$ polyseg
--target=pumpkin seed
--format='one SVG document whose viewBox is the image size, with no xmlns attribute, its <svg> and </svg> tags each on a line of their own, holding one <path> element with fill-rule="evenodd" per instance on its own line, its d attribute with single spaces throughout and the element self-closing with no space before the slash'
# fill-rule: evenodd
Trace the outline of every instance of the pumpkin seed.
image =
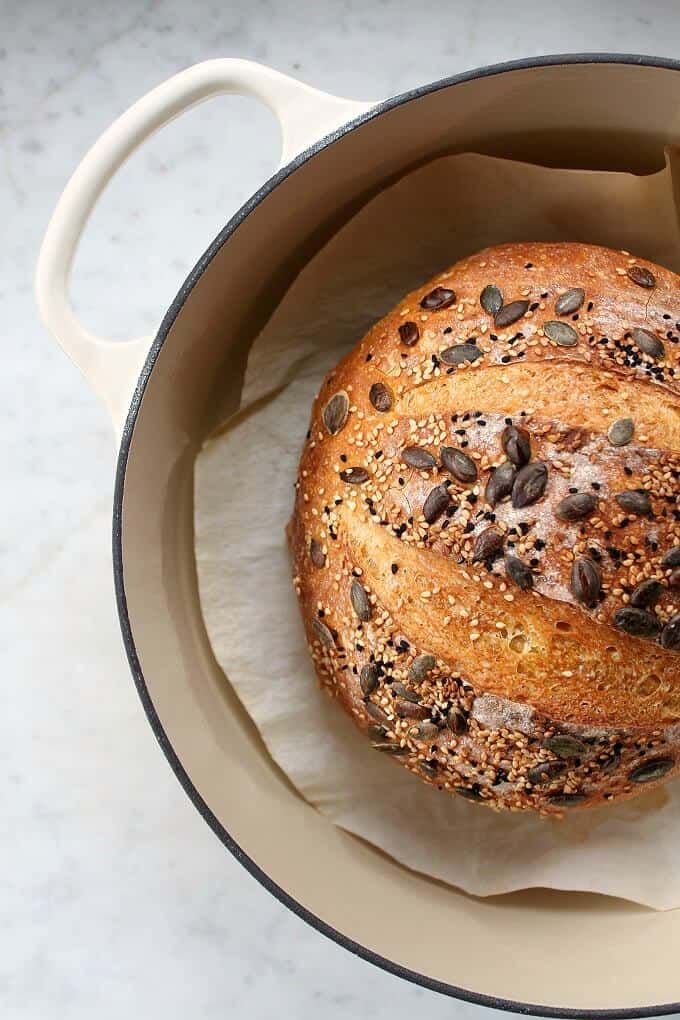
<svg viewBox="0 0 680 1020">
<path fill-rule="evenodd" d="M 420 698 L 418 694 L 410 690 L 401 682 L 394 682 L 391 687 L 393 694 L 413 703 L 420 703 Z"/>
<path fill-rule="evenodd" d="M 440 359 L 444 364 L 452 366 L 458 366 L 466 362 L 474 362 L 483 355 L 481 349 L 474 344 L 468 343 L 463 343 L 443 350 L 439 355 Z"/>
<path fill-rule="evenodd" d="M 419 767 L 420 771 L 427 777 L 431 779 L 437 779 L 438 773 L 436 767 L 424 762 L 420 762 Z"/>
<path fill-rule="evenodd" d="M 648 330 L 640 328 L 632 330 L 631 337 L 636 346 L 645 354 L 655 360 L 660 360 L 664 358 L 665 354 L 665 348 L 663 343 L 655 334 Z"/>
<path fill-rule="evenodd" d="M 661 561 L 661 565 L 666 569 L 680 566 L 680 545 L 678 545 L 673 547 L 665 553 Z"/>
<path fill-rule="evenodd" d="M 651 579 L 647 579 L 639 584 L 632 593 L 630 599 L 630 605 L 639 608 L 645 608 L 655 604 L 663 591 L 663 587 L 657 580 Z"/>
<path fill-rule="evenodd" d="M 349 411 L 349 399 L 347 395 L 344 391 L 340 391 L 333 396 L 328 402 L 325 407 L 322 415 L 324 424 L 329 434 L 334 435 L 340 432 L 346 423 Z"/>
<path fill-rule="evenodd" d="M 617 610 L 613 616 L 615 627 L 633 636 L 640 637 L 656 637 L 661 629 L 661 623 L 655 615 L 645 610 L 627 606 Z"/>
<path fill-rule="evenodd" d="M 311 625 L 314 633 L 318 640 L 326 647 L 332 647 L 334 644 L 334 639 L 332 633 L 326 624 L 318 618 L 314 618 Z"/>
<path fill-rule="evenodd" d="M 656 278 L 647 268 L 637 265 L 632 265 L 627 270 L 627 275 L 633 282 L 642 287 L 650 289 L 656 286 Z"/>
<path fill-rule="evenodd" d="M 543 328 L 545 336 L 562 347 L 570 347 L 578 344 L 579 336 L 576 330 L 570 324 L 557 320 L 552 320 L 544 323 Z"/>
<path fill-rule="evenodd" d="M 621 508 L 628 513 L 638 516 L 644 516 L 651 513 L 651 503 L 649 495 L 645 490 L 627 490 L 615 495 L 615 499 Z"/>
<path fill-rule="evenodd" d="M 369 479 L 369 473 L 364 467 L 353 467 L 341 471 L 340 476 L 341 480 L 350 484 L 361 484 L 365 482 Z"/>
<path fill-rule="evenodd" d="M 435 310 L 447 308 L 456 302 L 456 293 L 452 290 L 441 286 L 437 286 L 422 298 L 420 305 L 423 309 L 430 310 Z"/>
<path fill-rule="evenodd" d="M 521 467 L 529 462 L 531 458 L 531 440 L 528 431 L 510 424 L 503 431 L 501 438 L 501 445 L 509 460 L 516 466 Z"/>
<path fill-rule="evenodd" d="M 674 758 L 668 757 L 659 757 L 657 758 L 648 760 L 635 767 L 629 774 L 629 779 L 633 782 L 641 784 L 655 781 L 662 778 L 672 770 L 675 764 Z"/>
<path fill-rule="evenodd" d="M 660 643 L 665 649 L 675 651 L 680 650 L 680 614 L 676 614 L 668 622 L 663 629 L 660 639 Z"/>
<path fill-rule="evenodd" d="M 499 312 L 503 304 L 503 295 L 499 288 L 492 284 L 485 286 L 480 295 L 479 301 L 481 306 L 489 315 L 494 316 Z"/>
<path fill-rule="evenodd" d="M 360 685 L 363 695 L 368 696 L 377 689 L 379 680 L 377 668 L 374 664 L 367 664 L 362 667 L 360 674 Z"/>
<path fill-rule="evenodd" d="M 392 392 L 388 386 L 380 382 L 373 383 L 369 391 L 369 398 L 370 402 L 375 409 L 380 412 L 386 412 L 390 410 L 392 406 L 393 400 Z"/>
<path fill-rule="evenodd" d="M 367 731 L 370 738 L 376 741 L 380 740 L 386 736 L 388 731 L 384 726 L 376 724 L 369 724 Z"/>
<path fill-rule="evenodd" d="M 605 761 L 601 761 L 598 763 L 601 771 L 606 774 L 611 773 L 620 768 L 621 752 L 617 747 L 608 747 L 606 750 L 607 757 Z"/>
<path fill-rule="evenodd" d="M 406 321 L 399 326 L 398 330 L 401 342 L 408 347 L 415 345 L 418 341 L 420 336 L 418 327 L 416 323 L 411 321 Z"/>
<path fill-rule="evenodd" d="M 325 566 L 326 558 L 321 545 L 315 538 L 312 538 L 310 542 L 309 553 L 310 551 L 310 558 L 313 564 L 318 568 L 322 568 Z"/>
<path fill-rule="evenodd" d="M 536 461 L 522 467 L 517 473 L 512 488 L 512 503 L 513 507 L 520 509 L 537 502 L 544 494 L 548 479 L 548 470 L 546 464 L 540 461 Z"/>
<path fill-rule="evenodd" d="M 670 588 L 673 589 L 680 588 L 680 567 L 675 567 L 671 572 L 669 576 L 668 581 Z"/>
<path fill-rule="evenodd" d="M 568 807 L 583 803 L 587 800 L 586 795 L 581 793 L 561 793 L 551 795 L 549 799 L 551 804 L 560 807 Z"/>
<path fill-rule="evenodd" d="M 488 504 L 494 506 L 511 493 L 516 474 L 516 470 L 514 466 L 511 462 L 507 461 L 500 465 L 491 473 L 485 489 L 485 499 Z"/>
<path fill-rule="evenodd" d="M 400 743 L 392 741 L 385 742 L 371 744 L 374 750 L 381 752 L 391 754 L 395 756 L 403 756 L 410 753 L 409 748 L 405 746 L 403 748 Z"/>
<path fill-rule="evenodd" d="M 609 441 L 613 446 L 620 447 L 627 445 L 633 438 L 635 427 L 633 419 L 629 418 L 621 418 L 612 423 L 607 433 Z"/>
<path fill-rule="evenodd" d="M 503 535 L 495 529 L 490 527 L 483 531 L 477 536 L 473 545 L 472 559 L 472 563 L 488 561 L 499 555 L 503 547 L 505 539 Z"/>
<path fill-rule="evenodd" d="M 477 478 L 477 468 L 475 462 L 466 454 L 458 448 L 446 446 L 441 449 L 441 458 L 443 467 L 451 473 L 458 481 L 468 484 L 474 482 Z"/>
<path fill-rule="evenodd" d="M 588 557 L 581 557 L 574 560 L 571 572 L 571 589 L 576 599 L 588 607 L 594 606 L 598 601 L 601 589 L 601 573 L 596 563 Z"/>
<path fill-rule="evenodd" d="M 416 728 L 417 739 L 431 741 L 439 735 L 439 729 L 432 721 L 427 720 L 420 723 Z"/>
<path fill-rule="evenodd" d="M 587 754 L 588 750 L 587 746 L 575 737 L 569 734 L 555 734 L 544 739 L 541 745 L 562 759 L 569 759 L 582 757 Z"/>
<path fill-rule="evenodd" d="M 377 705 L 370 701 L 366 701 L 365 704 L 365 708 L 368 715 L 377 723 L 388 728 L 390 727 L 390 722 L 389 718 L 383 710 Z"/>
<path fill-rule="evenodd" d="M 422 720 L 428 718 L 430 711 L 427 706 L 421 705 L 405 699 L 397 699 L 394 706 L 397 715 L 401 718 L 409 718 L 417 720 Z"/>
<path fill-rule="evenodd" d="M 447 726 L 455 735 L 462 735 L 467 729 L 468 721 L 468 717 L 464 710 L 455 704 L 447 711 Z"/>
<path fill-rule="evenodd" d="M 424 653 L 416 657 L 410 667 L 408 675 L 409 681 L 413 683 L 419 683 L 424 681 L 436 664 L 436 660 L 434 656 L 428 653 Z"/>
<path fill-rule="evenodd" d="M 494 321 L 494 325 L 499 328 L 507 327 L 517 321 L 525 315 L 529 307 L 529 300 L 515 300 L 505 305 L 495 314 Z"/>
<path fill-rule="evenodd" d="M 425 519 L 428 524 L 434 523 L 442 514 L 449 504 L 449 497 L 447 488 L 442 483 L 432 489 L 429 493 L 423 505 L 423 514 Z"/>
<path fill-rule="evenodd" d="M 454 793 L 464 799 L 476 802 L 480 802 L 484 800 L 478 788 L 454 787 Z"/>
<path fill-rule="evenodd" d="M 372 607 L 367 592 L 358 580 L 355 577 L 351 582 L 350 595 L 351 602 L 358 619 L 364 622 L 368 622 L 372 616 Z"/>
<path fill-rule="evenodd" d="M 579 310 L 583 304 L 585 295 L 584 289 L 580 288 L 570 288 L 559 296 L 555 303 L 555 313 L 561 316 L 572 314 Z"/>
<path fill-rule="evenodd" d="M 505 569 L 509 578 L 523 590 L 531 590 L 534 585 L 534 576 L 532 570 L 526 563 L 517 557 L 508 554 L 505 558 Z"/>
<path fill-rule="evenodd" d="M 583 519 L 588 516 L 596 509 L 598 501 L 594 493 L 571 493 L 560 501 L 555 508 L 555 515 L 561 520 L 568 522 L 574 522 Z"/>
<path fill-rule="evenodd" d="M 540 785 L 544 783 L 549 783 L 563 773 L 566 769 L 566 764 L 562 761 L 555 760 L 553 761 L 542 762 L 528 770 L 527 777 L 529 781 L 532 785 Z"/>
<path fill-rule="evenodd" d="M 409 466 L 419 470 L 430 470 L 436 466 L 436 459 L 430 452 L 423 448 L 416 446 L 410 446 L 403 450 L 401 456 L 402 461 Z"/>
</svg>

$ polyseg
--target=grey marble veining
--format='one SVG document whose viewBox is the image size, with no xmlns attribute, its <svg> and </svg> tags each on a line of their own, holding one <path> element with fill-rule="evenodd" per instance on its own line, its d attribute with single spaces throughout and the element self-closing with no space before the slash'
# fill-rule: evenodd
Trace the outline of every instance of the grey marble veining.
<svg viewBox="0 0 680 1020">
<path fill-rule="evenodd" d="M 115 617 L 109 556 L 109 522 L 114 453 L 109 425 L 92 395 L 37 322 L 31 282 L 39 241 L 57 196 L 82 153 L 115 116 L 145 91 L 185 65 L 227 54 L 260 60 L 340 95 L 376 99 L 476 65 L 538 53 L 601 49 L 679 55 L 680 25 L 675 0 L 573 0 L 568 4 L 502 3 L 491 0 L 334 0 L 294 4 L 267 2 L 87 0 L 0 0 L 0 208 L 3 242 L 0 249 L 3 367 L 0 377 L 0 419 L 3 443 L 3 524 L 0 544 L 4 699 L 0 722 L 0 757 L 6 781 L 2 825 L 3 888 L 0 906 L 0 1014 L 4 1020 L 252 1017 L 397 1018 L 481 1015 L 481 1011 L 395 980 L 333 945 L 285 910 L 235 863 L 203 823 L 177 784 L 151 734 L 129 678 Z M 249 100 L 225 99 L 203 106 L 156 137 L 114 180 L 91 223 L 74 272 L 73 297 L 87 325 L 108 336 L 125 337 L 152 332 L 185 274 L 219 228 L 276 165 L 278 141 L 272 116 Z"/>
</svg>

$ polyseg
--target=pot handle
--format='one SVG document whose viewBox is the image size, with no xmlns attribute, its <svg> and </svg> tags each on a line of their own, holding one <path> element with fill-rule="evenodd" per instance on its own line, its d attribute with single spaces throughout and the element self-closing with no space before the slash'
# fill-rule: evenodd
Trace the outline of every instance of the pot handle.
<svg viewBox="0 0 680 1020">
<path fill-rule="evenodd" d="M 141 144 L 160 128 L 191 107 L 214 96 L 231 93 L 256 97 L 269 107 L 277 117 L 282 131 L 281 167 L 320 138 L 369 109 L 372 104 L 353 101 L 326 94 L 261 64 L 229 58 L 205 61 L 175 75 L 145 95 L 117 119 L 90 148 L 66 186 L 49 223 L 39 255 L 36 273 L 36 296 L 42 320 L 102 400 L 120 437 L 134 388 L 154 337 L 149 336 L 123 342 L 111 341 L 88 332 L 76 317 L 69 296 L 69 279 L 75 254 L 84 228 L 95 205 L 112 176 Z"/>
</svg>

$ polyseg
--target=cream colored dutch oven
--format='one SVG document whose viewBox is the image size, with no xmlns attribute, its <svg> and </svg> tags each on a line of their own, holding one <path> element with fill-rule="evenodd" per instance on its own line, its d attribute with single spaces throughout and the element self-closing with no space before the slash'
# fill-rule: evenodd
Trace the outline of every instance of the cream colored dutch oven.
<svg viewBox="0 0 680 1020">
<path fill-rule="evenodd" d="M 37 270 L 37 296 L 44 321 L 107 406 L 120 441 L 113 523 L 113 556 L 120 621 L 133 676 L 153 730 L 181 784 L 220 839 L 256 878 L 301 917 L 348 949 L 410 981 L 475 1002 L 534 1014 L 640 1016 L 680 1011 L 680 911 L 659 913 L 598 896 L 537 891 L 481 900 L 416 875 L 330 824 L 297 796 L 274 765 L 212 656 L 199 609 L 193 549 L 192 465 L 202 439 L 217 419 L 236 407 L 249 346 L 300 267 L 365 199 L 410 168 L 444 153 L 470 150 L 546 164 L 649 172 L 663 166 L 663 145 L 680 141 L 680 64 L 648 57 L 580 55 L 526 61 L 484 69 L 438 82 L 375 106 L 332 97 L 259 65 L 228 59 L 199 64 L 158 87 L 119 118 L 84 157 L 57 206 L 45 238 Z M 77 321 L 68 298 L 68 281 L 75 250 L 90 212 L 112 174 L 151 133 L 191 106 L 223 92 L 257 96 L 278 115 L 284 137 L 281 168 L 220 232 L 184 283 L 154 338 L 116 344 L 88 334 Z"/>
</svg>

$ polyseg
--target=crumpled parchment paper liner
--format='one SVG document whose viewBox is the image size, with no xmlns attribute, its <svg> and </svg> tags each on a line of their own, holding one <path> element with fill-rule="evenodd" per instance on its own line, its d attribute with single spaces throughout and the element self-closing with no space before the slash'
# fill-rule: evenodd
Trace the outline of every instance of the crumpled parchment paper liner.
<svg viewBox="0 0 680 1020">
<path fill-rule="evenodd" d="M 259 729 L 269 752 L 303 797 L 337 825 L 364 838 L 409 867 L 481 896 L 534 887 L 599 892 L 667 910 L 680 904 L 680 783 L 676 780 L 631 802 L 568 815 L 563 822 L 518 814 L 497 814 L 436 790 L 370 748 L 346 715 L 318 689 L 305 641 L 292 584 L 284 528 L 291 512 L 297 464 L 313 399 L 327 370 L 405 293 L 447 265 L 485 245 L 514 240 L 579 240 L 625 249 L 679 271 L 680 246 L 672 184 L 675 153 L 669 151 L 664 171 L 645 177 L 616 173 L 550 169 L 471 154 L 442 158 L 410 174 L 372 200 L 317 254 L 295 281 L 251 349 L 240 411 L 204 444 L 195 468 L 195 540 L 200 599 L 213 653 Z"/>
</svg>

